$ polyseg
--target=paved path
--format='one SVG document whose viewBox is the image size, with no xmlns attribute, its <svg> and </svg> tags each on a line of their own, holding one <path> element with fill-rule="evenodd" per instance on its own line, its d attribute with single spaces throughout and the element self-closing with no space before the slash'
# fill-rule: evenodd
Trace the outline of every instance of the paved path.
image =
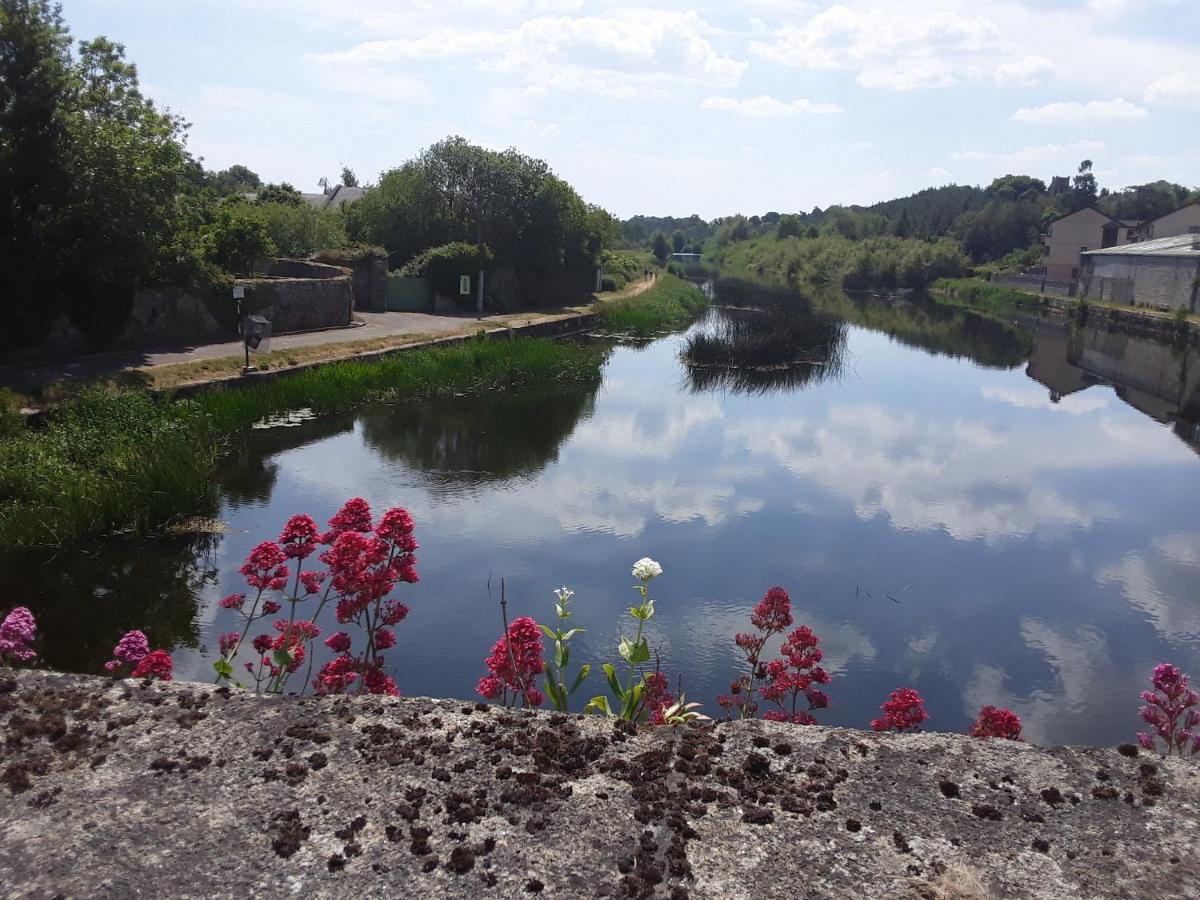
<svg viewBox="0 0 1200 900">
<path fill-rule="evenodd" d="M 241 356 L 243 351 L 240 340 L 150 352 L 120 351 L 89 355 L 67 360 L 38 363 L 0 365 L 0 386 L 20 390 L 49 383 L 107 377 L 129 369 Z M 436 335 L 460 332 L 476 326 L 481 328 L 517 324 L 537 318 L 543 313 L 523 313 L 477 317 L 466 315 L 436 315 L 418 312 L 355 312 L 362 325 L 275 336 L 270 341 L 270 351 L 336 344 L 407 335 Z"/>
</svg>

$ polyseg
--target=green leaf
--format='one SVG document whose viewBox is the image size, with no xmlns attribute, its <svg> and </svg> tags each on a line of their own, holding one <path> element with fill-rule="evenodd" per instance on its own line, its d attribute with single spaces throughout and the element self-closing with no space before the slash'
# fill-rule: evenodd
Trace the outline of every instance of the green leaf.
<svg viewBox="0 0 1200 900">
<path fill-rule="evenodd" d="M 621 687 L 617 678 L 615 668 L 610 664 L 605 663 L 603 666 L 609 686 L 614 695 L 623 698 L 624 692 Z"/>
<path fill-rule="evenodd" d="M 629 656 L 625 657 L 631 665 L 635 665 L 646 662 L 650 659 L 650 653 L 647 640 L 643 637 L 637 644 L 632 646 Z"/>
<path fill-rule="evenodd" d="M 611 717 L 613 713 L 609 704 L 608 698 L 602 695 L 599 695 L 591 699 L 584 709 L 584 713 L 598 712 Z"/>
<path fill-rule="evenodd" d="M 539 627 L 548 639 L 553 640 L 559 639 L 558 631 L 551 629 L 548 625 L 542 624 Z"/>
<path fill-rule="evenodd" d="M 634 721 L 643 692 L 644 688 L 643 684 L 639 684 L 634 686 L 625 698 L 625 701 L 622 707 L 621 717 L 629 721 Z"/>
<path fill-rule="evenodd" d="M 281 668 L 285 668 L 293 663 L 293 657 L 285 650 L 281 648 L 274 650 L 272 656 L 276 665 Z"/>
<path fill-rule="evenodd" d="M 591 666 L 590 664 L 584 664 L 581 668 L 572 686 L 569 691 L 569 693 L 574 693 L 580 686 L 587 677 L 590 672 Z"/>
<path fill-rule="evenodd" d="M 560 640 L 564 642 L 571 640 L 576 634 L 584 632 L 584 629 L 578 628 L 572 628 L 560 636 Z"/>
<path fill-rule="evenodd" d="M 232 664 L 227 660 L 222 658 L 214 661 L 212 666 L 217 675 L 222 678 L 230 678 L 233 674 L 234 670 Z"/>
<path fill-rule="evenodd" d="M 569 659 L 569 652 L 565 646 L 560 642 L 556 642 L 555 647 L 555 665 L 560 668 L 565 668 Z"/>
<path fill-rule="evenodd" d="M 634 649 L 634 644 L 629 638 L 621 637 L 619 645 L 619 654 L 625 661 L 629 662 Z"/>
</svg>

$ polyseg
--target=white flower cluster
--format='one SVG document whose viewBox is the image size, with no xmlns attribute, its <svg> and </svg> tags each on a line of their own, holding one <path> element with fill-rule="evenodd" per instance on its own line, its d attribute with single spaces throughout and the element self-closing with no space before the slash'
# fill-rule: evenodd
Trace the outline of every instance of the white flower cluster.
<svg viewBox="0 0 1200 900">
<path fill-rule="evenodd" d="M 633 564 L 632 573 L 634 577 L 644 582 L 648 582 L 655 577 L 663 573 L 662 566 L 656 561 L 648 557 L 644 557 Z"/>
</svg>

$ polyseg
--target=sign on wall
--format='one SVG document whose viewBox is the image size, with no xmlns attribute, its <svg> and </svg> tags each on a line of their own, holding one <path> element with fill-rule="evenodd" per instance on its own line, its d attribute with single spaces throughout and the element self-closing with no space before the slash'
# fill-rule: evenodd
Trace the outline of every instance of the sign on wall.
<svg viewBox="0 0 1200 900">
<path fill-rule="evenodd" d="M 467 275 L 462 275 L 460 278 L 460 286 L 459 291 L 461 296 L 469 296 L 471 293 L 471 276 Z"/>
</svg>

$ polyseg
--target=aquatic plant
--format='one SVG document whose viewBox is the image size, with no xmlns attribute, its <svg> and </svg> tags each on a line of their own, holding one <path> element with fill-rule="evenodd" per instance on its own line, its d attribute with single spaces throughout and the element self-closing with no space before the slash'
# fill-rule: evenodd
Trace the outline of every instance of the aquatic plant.
<svg viewBox="0 0 1200 900">
<path fill-rule="evenodd" d="M 1200 693 L 1189 688 L 1189 677 L 1171 663 L 1159 663 L 1151 675 L 1152 691 L 1143 691 L 1140 696 L 1146 704 L 1138 710 L 1141 718 L 1153 728 L 1153 732 L 1139 732 L 1137 736 L 1140 745 L 1147 750 L 1158 751 L 1158 741 L 1162 742 L 1164 755 L 1176 754 L 1182 756 L 1200 755 L 1200 708 Z"/>
<path fill-rule="evenodd" d="M 985 705 L 981 709 L 975 721 L 969 729 L 969 735 L 975 737 L 993 737 L 1021 741 L 1021 722 L 1019 717 L 1010 710 L 989 705 Z"/>
<path fill-rule="evenodd" d="M 16 663 L 31 662 L 37 657 L 32 645 L 36 639 L 36 621 L 30 610 L 25 607 L 16 607 L 8 612 L 0 626 L 0 664 L 7 668 Z"/>
<path fill-rule="evenodd" d="M 705 293 L 696 285 L 672 275 L 665 274 L 658 277 L 652 287 L 636 295 L 599 303 L 600 329 L 612 333 L 649 337 L 658 333 L 685 325 L 706 308 L 709 301 Z"/>
<path fill-rule="evenodd" d="M 910 688 L 900 688 L 893 691 L 881 707 L 883 715 L 870 722 L 872 729 L 880 732 L 894 730 L 898 732 L 915 732 L 920 730 L 920 725 L 928 718 L 923 699 L 917 690 Z"/>
</svg>

